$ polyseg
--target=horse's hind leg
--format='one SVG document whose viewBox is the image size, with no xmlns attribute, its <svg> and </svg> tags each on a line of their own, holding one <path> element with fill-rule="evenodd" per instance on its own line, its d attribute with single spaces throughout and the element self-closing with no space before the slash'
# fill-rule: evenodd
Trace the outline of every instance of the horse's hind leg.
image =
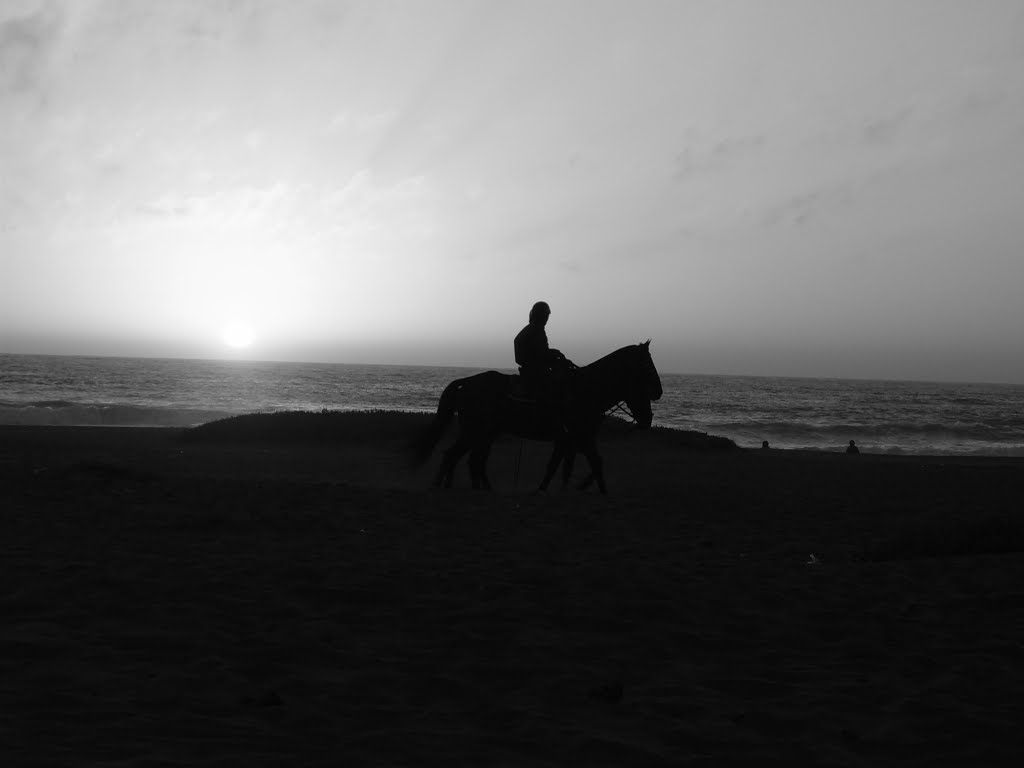
<svg viewBox="0 0 1024 768">
<path fill-rule="evenodd" d="M 598 453 L 595 445 L 592 443 L 581 448 L 590 466 L 591 472 L 579 488 L 584 489 L 589 486 L 592 481 L 596 481 L 599 489 L 602 494 L 607 494 L 603 469 L 603 459 Z"/>
<path fill-rule="evenodd" d="M 565 453 L 564 449 L 560 444 L 556 443 L 553 447 L 552 452 L 547 464 L 543 478 L 537 490 L 542 492 L 547 490 L 548 486 L 556 471 L 560 462 L 565 461 Z"/>
<path fill-rule="evenodd" d="M 491 490 L 491 485 L 487 476 L 486 467 L 492 445 L 488 442 L 487 444 L 474 446 L 469 458 L 469 465 L 471 478 L 471 482 L 473 489 Z"/>
<path fill-rule="evenodd" d="M 451 488 L 453 480 L 454 472 L 457 463 L 470 447 L 470 442 L 460 435 L 452 445 L 444 452 L 440 466 L 433 483 L 435 487 Z"/>
</svg>

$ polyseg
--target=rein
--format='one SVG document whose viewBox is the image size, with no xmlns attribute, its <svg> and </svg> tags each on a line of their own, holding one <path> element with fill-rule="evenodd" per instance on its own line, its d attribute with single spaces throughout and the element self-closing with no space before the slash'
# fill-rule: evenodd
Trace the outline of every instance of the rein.
<svg viewBox="0 0 1024 768">
<path fill-rule="evenodd" d="M 604 414 L 606 417 L 611 415 L 617 411 L 621 412 L 631 419 L 632 423 L 636 424 L 637 420 L 633 413 L 629 410 L 624 401 L 621 401 L 609 409 Z"/>
</svg>

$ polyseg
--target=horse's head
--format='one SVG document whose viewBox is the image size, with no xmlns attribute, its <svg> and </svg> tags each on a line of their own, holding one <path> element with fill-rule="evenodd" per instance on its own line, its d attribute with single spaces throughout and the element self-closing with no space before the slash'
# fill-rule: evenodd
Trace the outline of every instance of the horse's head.
<svg viewBox="0 0 1024 768">
<path fill-rule="evenodd" d="M 639 351 L 641 372 L 646 394 L 651 401 L 656 401 L 660 399 L 663 393 L 661 380 L 650 353 L 650 345 L 651 341 L 649 338 L 646 342 L 636 345 Z"/>
<path fill-rule="evenodd" d="M 645 342 L 632 347 L 634 359 L 631 367 L 632 372 L 630 392 L 626 399 L 626 403 L 639 427 L 646 428 L 651 426 L 653 419 L 651 402 L 659 400 L 663 393 L 660 377 L 650 354 L 650 339 Z"/>
</svg>

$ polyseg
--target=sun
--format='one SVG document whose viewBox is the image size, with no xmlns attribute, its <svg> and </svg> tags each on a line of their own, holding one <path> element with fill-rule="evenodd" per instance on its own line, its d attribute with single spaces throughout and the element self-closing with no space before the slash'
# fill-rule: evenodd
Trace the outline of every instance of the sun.
<svg viewBox="0 0 1024 768">
<path fill-rule="evenodd" d="M 243 324 L 237 323 L 229 325 L 225 328 L 222 334 L 222 339 L 225 345 L 236 350 L 244 349 L 250 346 L 254 340 L 254 335 L 251 328 Z"/>
</svg>

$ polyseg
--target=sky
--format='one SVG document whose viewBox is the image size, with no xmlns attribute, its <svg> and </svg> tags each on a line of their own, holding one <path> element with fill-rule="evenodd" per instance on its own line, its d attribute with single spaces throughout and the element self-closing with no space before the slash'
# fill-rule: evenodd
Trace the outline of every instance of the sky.
<svg viewBox="0 0 1024 768">
<path fill-rule="evenodd" d="M 550 303 L 549 342 L 580 364 L 647 337 L 662 372 L 1024 382 L 1024 5 L 1017 0 L 514 0 L 167 0 L 0 0 L 0 352 L 513 367 L 512 341 L 537 299 Z"/>
</svg>

